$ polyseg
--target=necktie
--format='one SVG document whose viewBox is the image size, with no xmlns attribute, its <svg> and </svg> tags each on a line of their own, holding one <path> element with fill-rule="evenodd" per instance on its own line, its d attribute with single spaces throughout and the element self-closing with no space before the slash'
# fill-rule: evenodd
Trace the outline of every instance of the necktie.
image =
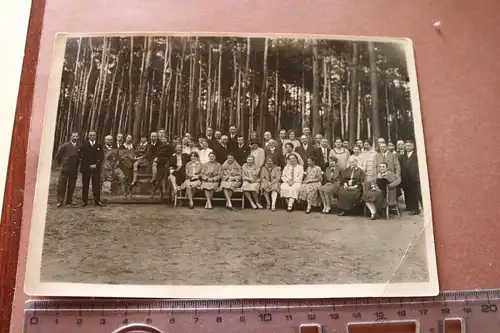
<svg viewBox="0 0 500 333">
<path fill-rule="evenodd" d="M 327 149 L 325 148 L 323 148 L 323 151 L 324 161 L 327 162 Z"/>
</svg>

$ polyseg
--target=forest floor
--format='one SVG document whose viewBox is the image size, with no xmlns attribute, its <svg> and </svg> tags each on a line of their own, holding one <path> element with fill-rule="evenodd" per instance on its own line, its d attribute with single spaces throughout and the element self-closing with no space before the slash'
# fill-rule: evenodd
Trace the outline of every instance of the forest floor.
<svg viewBox="0 0 500 333">
<path fill-rule="evenodd" d="M 111 205 L 104 207 L 55 207 L 55 182 L 57 178 L 53 175 L 50 190 L 43 250 L 41 279 L 45 282 L 66 282 L 118 284 L 186 284 L 190 285 L 221 284 L 299 284 L 413 282 L 427 281 L 428 275 L 423 231 L 424 221 L 422 216 L 405 216 L 371 221 L 363 217 L 355 216 L 341 217 L 316 213 L 308 215 L 298 210 L 291 213 L 281 210 L 274 212 L 250 209 L 230 211 L 221 206 L 208 211 L 201 207 L 190 210 L 185 207 L 174 208 L 170 206 L 145 204 Z M 78 186 L 75 195 L 80 195 Z"/>
</svg>

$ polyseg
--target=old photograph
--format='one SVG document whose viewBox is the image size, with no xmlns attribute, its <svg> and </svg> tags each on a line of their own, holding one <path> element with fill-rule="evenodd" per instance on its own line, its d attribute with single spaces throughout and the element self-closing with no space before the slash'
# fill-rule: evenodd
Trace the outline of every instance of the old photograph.
<svg viewBox="0 0 500 333">
<path fill-rule="evenodd" d="M 237 35 L 157 33 L 153 34 L 57 35 L 44 120 L 27 267 L 25 291 L 32 295 L 207 298 L 298 298 L 380 296 L 429 296 L 438 294 L 438 285 L 432 223 L 430 193 L 413 46 L 406 38 L 333 36 Z"/>
</svg>

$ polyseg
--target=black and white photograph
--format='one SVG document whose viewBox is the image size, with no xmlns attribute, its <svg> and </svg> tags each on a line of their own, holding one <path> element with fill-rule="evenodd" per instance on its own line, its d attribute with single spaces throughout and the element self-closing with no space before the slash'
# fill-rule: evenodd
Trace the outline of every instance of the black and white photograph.
<svg viewBox="0 0 500 333">
<path fill-rule="evenodd" d="M 431 202 L 413 44 L 409 39 L 388 37 L 186 34 L 167 33 L 121 34 L 58 34 L 56 40 L 41 141 L 25 288 L 29 295 L 68 296 L 211 298 L 311 298 L 334 297 L 432 296 L 439 293 L 431 211 Z"/>
</svg>

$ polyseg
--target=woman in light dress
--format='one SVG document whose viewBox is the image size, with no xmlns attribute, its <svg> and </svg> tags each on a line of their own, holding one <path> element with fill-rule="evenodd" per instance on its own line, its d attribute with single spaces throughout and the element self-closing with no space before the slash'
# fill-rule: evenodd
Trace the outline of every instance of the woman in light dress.
<svg viewBox="0 0 500 333">
<path fill-rule="evenodd" d="M 343 216 L 348 214 L 356 207 L 360 205 L 361 194 L 362 192 L 362 188 L 365 176 L 363 171 L 357 165 L 357 158 L 351 158 L 349 167 L 343 170 L 341 176 L 342 185 L 338 193 L 338 207 L 342 210 L 339 216 Z"/>
<path fill-rule="evenodd" d="M 249 155 L 247 158 L 247 163 L 244 164 L 242 168 L 242 176 L 243 184 L 241 188 L 245 196 L 250 203 L 253 209 L 261 209 L 264 207 L 259 203 L 258 196 L 260 185 L 260 169 L 255 163 L 255 159 L 253 155 Z"/>
<path fill-rule="evenodd" d="M 334 144 L 334 146 L 329 154 L 334 156 L 338 159 L 337 166 L 342 170 L 344 170 L 348 165 L 348 160 L 350 155 L 349 150 L 344 147 L 341 138 L 336 138 Z"/>
<path fill-rule="evenodd" d="M 280 191 L 281 172 L 281 168 L 274 163 L 273 156 L 268 156 L 265 164 L 261 171 L 261 190 L 265 197 L 267 204 L 267 209 L 271 209 L 274 213 L 277 198 Z"/>
<path fill-rule="evenodd" d="M 186 189 L 186 193 L 188 197 L 189 201 L 189 207 L 191 210 L 194 206 L 193 199 L 193 195 L 196 190 L 200 188 L 201 184 L 201 176 L 203 168 L 202 164 L 199 161 L 199 155 L 195 152 L 190 154 L 191 161 L 186 164 L 185 169 L 186 175 L 186 179 L 183 185 Z"/>
<path fill-rule="evenodd" d="M 299 190 L 298 200 L 307 202 L 306 214 L 310 214 L 312 206 L 318 207 L 322 204 L 319 196 L 318 191 L 322 184 L 323 173 L 320 167 L 316 165 L 315 160 L 312 156 L 307 158 L 308 167 L 305 173 L 305 177 Z"/>
<path fill-rule="evenodd" d="M 341 186 L 341 171 L 337 164 L 338 159 L 334 156 L 329 156 L 329 164 L 324 173 L 324 183 L 319 189 L 319 194 L 321 198 L 323 205 L 323 209 L 322 213 L 326 214 L 330 213 L 331 209 L 331 201 L 336 197 Z"/>
<path fill-rule="evenodd" d="M 201 174 L 202 183 L 200 188 L 205 191 L 205 195 L 207 200 L 205 208 L 212 209 L 211 199 L 212 199 L 214 191 L 219 187 L 219 183 L 221 179 L 222 175 L 222 169 L 220 164 L 216 160 L 216 156 L 212 151 L 209 155 L 209 161 L 203 165 L 203 170 Z"/>
<path fill-rule="evenodd" d="M 230 210 L 234 210 L 231 200 L 234 190 L 241 187 L 242 181 L 241 183 L 242 177 L 241 175 L 242 171 L 240 165 L 236 162 L 232 153 L 229 153 L 226 160 L 222 166 L 222 180 L 220 186 L 224 193 L 226 200 L 226 207 Z"/>
<path fill-rule="evenodd" d="M 302 165 L 298 164 L 295 154 L 290 154 L 287 158 L 287 164 L 284 169 L 281 178 L 283 183 L 281 185 L 280 189 L 280 193 L 281 197 L 287 199 L 287 211 L 290 212 L 293 210 L 293 205 L 295 201 L 298 197 L 299 190 L 301 186 L 304 174 L 304 170 Z"/>
<path fill-rule="evenodd" d="M 250 149 L 251 147 L 250 155 L 254 157 L 254 164 L 260 169 L 264 165 L 265 161 L 265 153 L 264 149 L 261 148 L 260 145 L 259 141 L 253 139 L 250 143 Z"/>
<path fill-rule="evenodd" d="M 294 151 L 294 146 L 292 143 L 288 142 L 285 145 L 284 153 L 285 159 L 287 162 L 289 154 L 290 155 L 295 155 L 296 159 L 297 159 L 297 163 L 303 166 L 304 164 L 304 162 L 302 158 L 299 154 Z"/>
<path fill-rule="evenodd" d="M 364 141 L 363 146 L 363 150 L 360 154 L 360 159 L 363 160 L 365 176 L 365 182 L 368 183 L 376 176 L 376 165 L 377 153 L 376 151 L 372 149 L 372 145 L 370 141 Z"/>
<path fill-rule="evenodd" d="M 379 163 L 379 174 L 368 184 L 369 186 L 363 194 L 362 198 L 371 214 L 370 220 L 375 220 L 378 216 L 378 211 L 382 209 L 396 200 L 396 187 L 401 183 L 401 179 L 398 176 L 387 169 L 387 164 L 382 162 L 383 163 Z M 389 189 L 389 202 L 387 202 L 386 196 Z"/>
</svg>

